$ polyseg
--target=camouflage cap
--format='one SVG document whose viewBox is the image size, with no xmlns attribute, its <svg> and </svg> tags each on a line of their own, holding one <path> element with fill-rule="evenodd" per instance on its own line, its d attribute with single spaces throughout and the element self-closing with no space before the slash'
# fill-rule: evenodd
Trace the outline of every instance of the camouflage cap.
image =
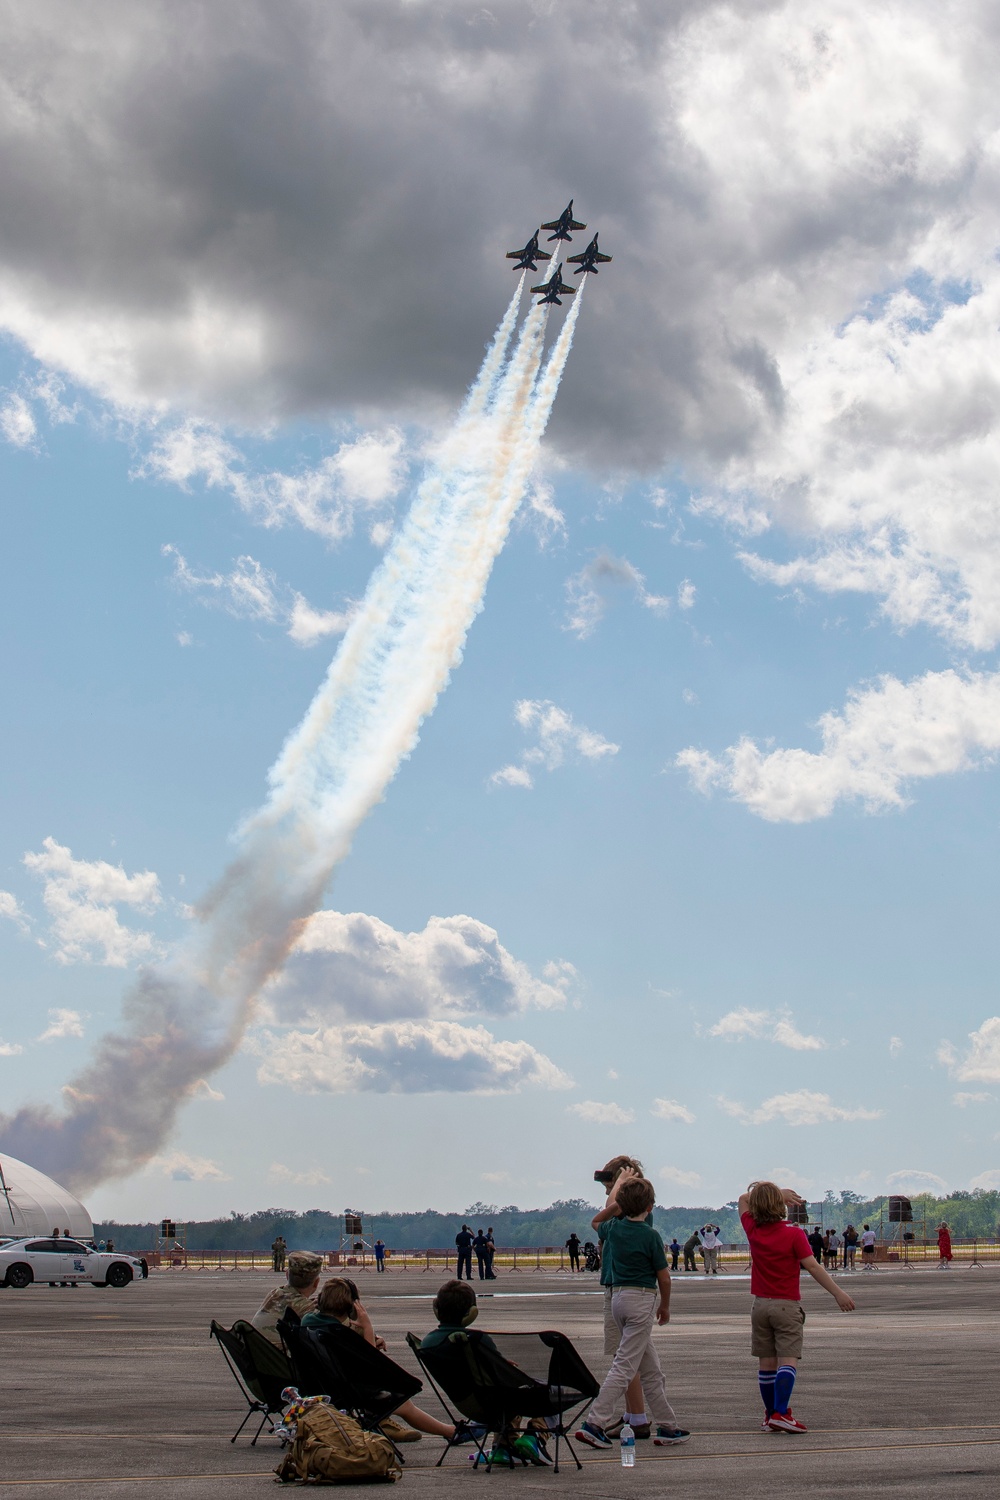
<svg viewBox="0 0 1000 1500">
<path fill-rule="evenodd" d="M 323 1265 L 323 1258 L 321 1254 L 309 1251 L 296 1250 L 289 1253 L 286 1262 L 288 1279 L 292 1284 L 309 1285 L 321 1272 Z"/>
</svg>

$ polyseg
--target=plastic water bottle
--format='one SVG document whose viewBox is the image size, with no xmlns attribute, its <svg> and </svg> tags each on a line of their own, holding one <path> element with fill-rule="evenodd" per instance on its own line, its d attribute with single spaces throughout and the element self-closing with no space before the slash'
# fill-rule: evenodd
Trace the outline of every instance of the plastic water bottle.
<svg viewBox="0 0 1000 1500">
<path fill-rule="evenodd" d="M 620 1435 L 621 1462 L 622 1468 L 632 1468 L 635 1464 L 635 1437 L 634 1432 L 630 1424 L 626 1423 L 622 1427 Z"/>
</svg>

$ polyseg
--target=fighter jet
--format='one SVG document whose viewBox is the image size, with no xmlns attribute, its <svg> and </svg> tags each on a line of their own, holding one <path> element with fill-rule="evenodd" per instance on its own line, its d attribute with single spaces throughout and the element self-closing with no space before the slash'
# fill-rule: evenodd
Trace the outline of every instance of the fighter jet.
<svg viewBox="0 0 1000 1500">
<path fill-rule="evenodd" d="M 573 273 L 578 275 L 587 272 L 598 274 L 598 263 L 610 262 L 613 257 L 600 252 L 598 248 L 598 236 L 596 233 L 591 242 L 582 253 L 568 258 L 568 263 L 577 265 L 577 270 Z"/>
<path fill-rule="evenodd" d="M 571 232 L 587 228 L 586 224 L 573 220 L 573 200 L 571 199 L 567 207 L 557 220 L 542 225 L 540 229 L 556 231 L 548 237 L 549 241 L 558 240 L 571 241 Z"/>
<path fill-rule="evenodd" d="M 531 294 L 542 293 L 539 305 L 548 304 L 562 305 L 560 299 L 562 295 L 575 295 L 578 289 L 564 282 L 561 275 L 563 267 L 561 262 L 548 281 L 535 287 L 531 288 Z"/>
<path fill-rule="evenodd" d="M 515 269 L 530 269 L 537 272 L 537 260 L 549 261 L 552 257 L 551 253 L 540 250 L 538 237 L 540 230 L 534 233 L 523 249 L 507 252 L 505 257 L 516 261 Z"/>
</svg>

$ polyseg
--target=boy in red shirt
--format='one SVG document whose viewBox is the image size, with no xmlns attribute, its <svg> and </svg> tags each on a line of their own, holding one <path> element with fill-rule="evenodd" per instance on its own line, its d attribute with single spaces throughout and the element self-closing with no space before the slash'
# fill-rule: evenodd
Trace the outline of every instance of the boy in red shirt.
<svg viewBox="0 0 1000 1500">
<path fill-rule="evenodd" d="M 843 1312 L 853 1312 L 855 1303 L 820 1266 L 802 1229 L 787 1222 L 787 1206 L 804 1202 L 796 1192 L 766 1181 L 753 1183 L 739 1198 L 738 1209 L 751 1249 L 751 1292 L 754 1298 L 751 1315 L 751 1353 L 759 1358 L 759 1386 L 766 1413 L 761 1430 L 800 1433 L 808 1429 L 792 1415 L 790 1401 L 802 1348 L 805 1315 L 800 1302 L 800 1267 L 834 1297 Z"/>
</svg>

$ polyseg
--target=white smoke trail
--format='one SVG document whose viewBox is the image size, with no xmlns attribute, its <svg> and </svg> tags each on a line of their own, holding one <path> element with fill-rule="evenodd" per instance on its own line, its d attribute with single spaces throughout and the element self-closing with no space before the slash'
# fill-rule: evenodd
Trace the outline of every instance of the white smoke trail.
<svg viewBox="0 0 1000 1500">
<path fill-rule="evenodd" d="M 307 920 L 318 908 L 332 871 L 348 850 L 354 833 L 416 743 L 421 725 L 453 671 L 528 478 L 568 354 L 580 304 L 574 306 L 540 377 L 546 311 L 533 306 L 511 351 L 521 290 L 520 282 L 454 426 L 373 578 L 321 688 L 271 770 L 269 800 L 239 833 L 240 853 L 198 910 L 198 929 L 168 964 L 144 971 L 125 1003 L 126 1028 L 103 1038 L 94 1060 L 66 1091 L 68 1110 L 62 1117 L 31 1107 L 0 1123 L 4 1148 L 56 1175 L 78 1190 L 131 1170 L 158 1150 L 190 1088 L 230 1057 L 242 1038 L 258 990 L 281 965 Z"/>
</svg>

